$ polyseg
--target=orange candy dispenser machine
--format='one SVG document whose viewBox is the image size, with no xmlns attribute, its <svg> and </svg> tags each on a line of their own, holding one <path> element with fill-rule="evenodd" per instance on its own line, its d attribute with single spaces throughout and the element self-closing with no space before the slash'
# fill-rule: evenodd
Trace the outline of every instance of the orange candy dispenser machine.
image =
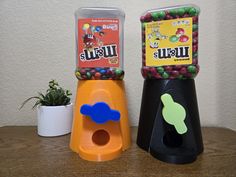
<svg viewBox="0 0 236 177">
<path fill-rule="evenodd" d="M 76 69 L 75 74 L 78 79 L 77 95 L 76 97 L 74 118 L 71 136 L 70 147 L 74 152 L 78 153 L 81 158 L 91 161 L 104 161 L 111 160 L 117 157 L 130 146 L 130 131 L 129 127 L 127 106 L 123 79 L 124 75 L 123 64 L 123 26 L 125 17 L 124 12 L 119 9 L 113 8 L 80 8 L 75 12 L 76 24 Z"/>
</svg>

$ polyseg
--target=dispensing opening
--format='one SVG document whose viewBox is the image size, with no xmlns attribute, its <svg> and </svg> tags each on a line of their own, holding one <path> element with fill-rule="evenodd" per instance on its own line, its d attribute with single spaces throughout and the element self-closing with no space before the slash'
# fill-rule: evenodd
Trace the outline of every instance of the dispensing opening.
<svg viewBox="0 0 236 177">
<path fill-rule="evenodd" d="M 98 130 L 93 133 L 92 138 L 93 143 L 95 143 L 97 145 L 101 146 L 105 145 L 109 142 L 110 138 L 110 136 L 108 132 L 102 129 L 100 130 Z"/>
<path fill-rule="evenodd" d="M 175 131 L 170 131 L 166 132 L 166 133 L 163 138 L 163 142 L 167 147 L 171 147 L 174 148 L 179 147 L 181 146 L 183 141 L 182 136 Z"/>
</svg>

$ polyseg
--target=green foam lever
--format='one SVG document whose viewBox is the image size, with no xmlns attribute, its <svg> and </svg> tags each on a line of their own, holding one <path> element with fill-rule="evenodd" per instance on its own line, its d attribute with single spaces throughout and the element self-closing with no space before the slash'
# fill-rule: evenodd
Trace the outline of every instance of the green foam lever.
<svg viewBox="0 0 236 177">
<path fill-rule="evenodd" d="M 169 124 L 173 125 L 178 133 L 181 134 L 183 134 L 187 132 L 187 126 L 186 126 L 184 121 L 186 117 L 186 112 L 183 106 L 180 104 L 174 101 L 171 95 L 166 93 L 161 96 L 161 100 L 164 106 L 162 110 L 162 114 L 165 121 Z"/>
</svg>

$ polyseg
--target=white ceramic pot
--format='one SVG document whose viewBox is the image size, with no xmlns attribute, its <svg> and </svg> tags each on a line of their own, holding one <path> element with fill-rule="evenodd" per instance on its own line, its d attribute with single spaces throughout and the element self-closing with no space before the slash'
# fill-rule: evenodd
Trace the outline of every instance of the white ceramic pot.
<svg viewBox="0 0 236 177">
<path fill-rule="evenodd" d="M 71 102 L 71 104 L 64 106 L 38 106 L 37 108 L 38 128 L 38 134 L 41 136 L 50 137 L 64 135 L 70 133 L 71 131 L 73 116 L 73 105 Z"/>
</svg>

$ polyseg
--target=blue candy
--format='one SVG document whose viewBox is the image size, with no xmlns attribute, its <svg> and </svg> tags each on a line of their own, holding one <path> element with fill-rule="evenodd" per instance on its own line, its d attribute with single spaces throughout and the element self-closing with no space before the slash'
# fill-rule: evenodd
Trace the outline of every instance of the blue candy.
<svg viewBox="0 0 236 177">
<path fill-rule="evenodd" d="M 101 74 L 105 74 L 106 72 L 106 70 L 100 70 L 100 72 Z"/>
<path fill-rule="evenodd" d="M 101 68 L 96 68 L 94 69 L 98 72 L 100 72 Z"/>
<path fill-rule="evenodd" d="M 96 32 L 100 32 L 102 29 L 102 27 L 100 26 L 96 26 L 95 28 Z"/>
</svg>

